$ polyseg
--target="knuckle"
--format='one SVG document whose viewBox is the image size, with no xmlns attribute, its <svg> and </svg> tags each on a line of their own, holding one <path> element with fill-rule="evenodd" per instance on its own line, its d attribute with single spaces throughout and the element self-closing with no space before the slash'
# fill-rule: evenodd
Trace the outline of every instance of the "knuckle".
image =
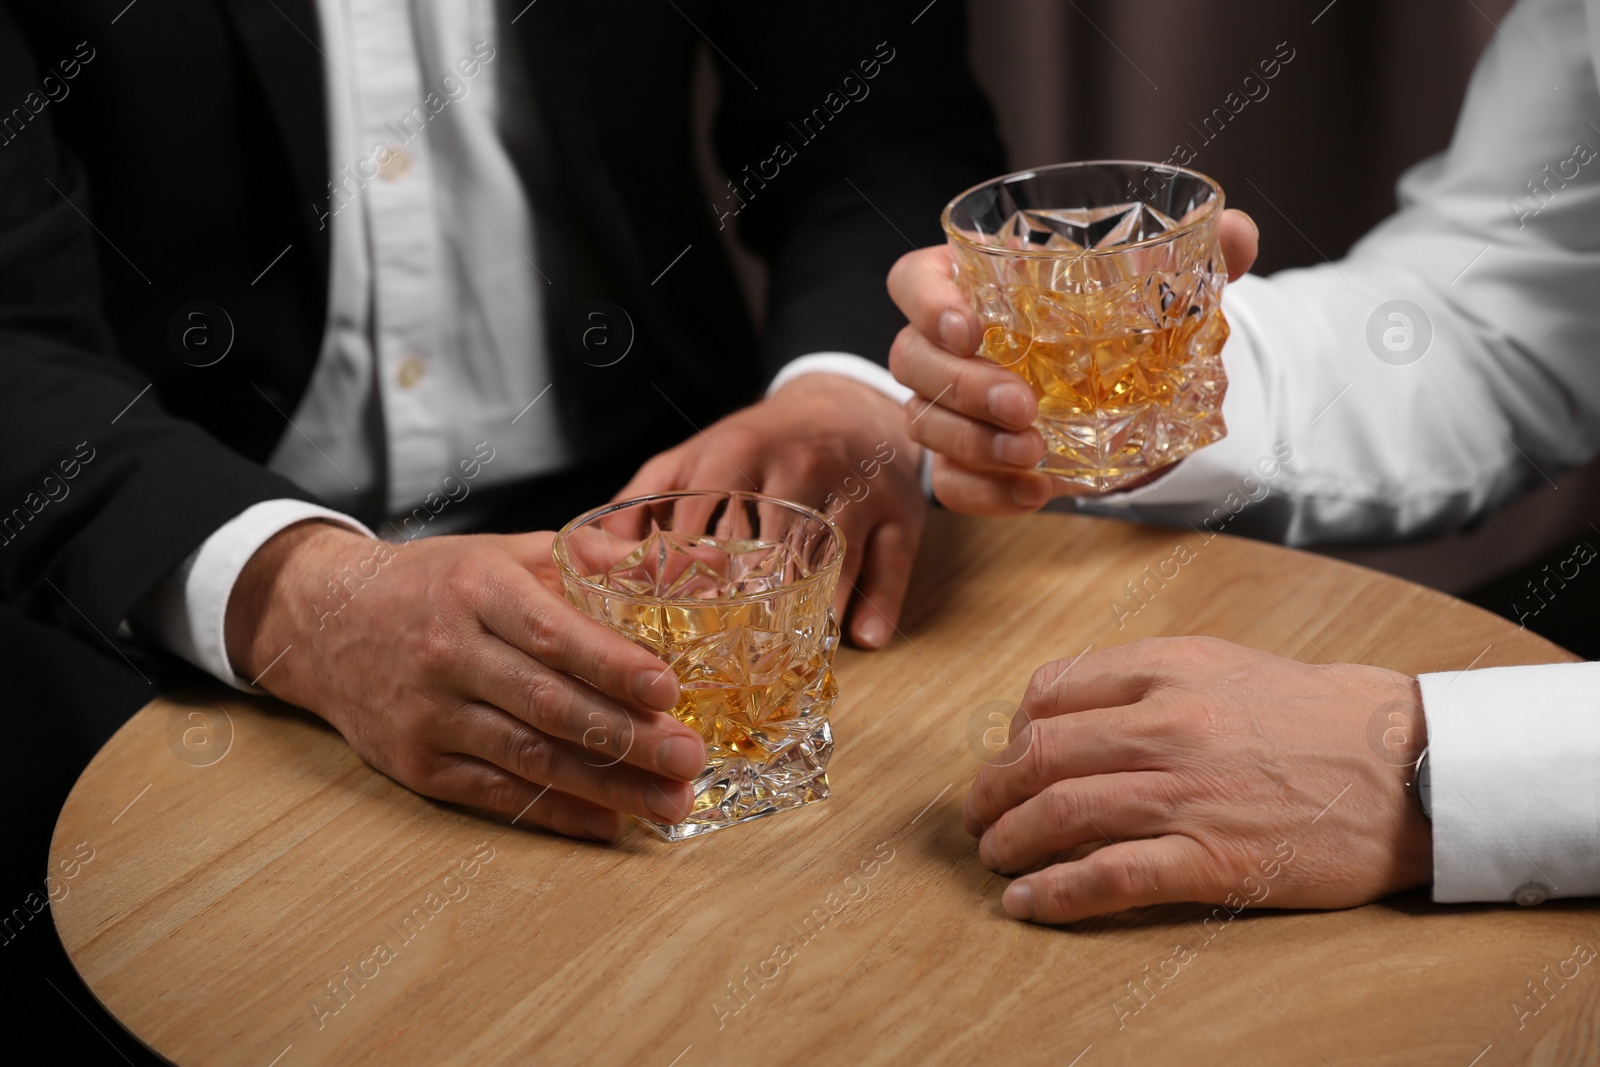
<svg viewBox="0 0 1600 1067">
<path fill-rule="evenodd" d="M 1037 668 L 1031 677 L 1023 698 L 1023 709 L 1038 708 L 1050 702 L 1056 695 L 1057 687 L 1066 674 L 1072 661 L 1064 659 L 1056 659 Z"/>
<path fill-rule="evenodd" d="M 952 418 L 946 418 L 943 412 L 924 400 L 918 411 L 928 407 L 927 415 L 910 428 L 914 431 L 921 430 L 917 437 L 919 443 L 935 450 L 947 460 L 948 464 L 966 474 L 983 476 L 985 464 L 974 464 L 972 455 L 969 428 Z"/>
<path fill-rule="evenodd" d="M 905 402 L 904 409 L 907 435 L 914 443 L 936 449 L 942 449 L 943 442 L 935 431 L 934 418 L 925 416 L 930 415 L 931 402 L 920 396 L 913 396 Z"/>
<path fill-rule="evenodd" d="M 984 411 L 986 407 L 987 393 L 991 383 L 988 365 L 974 359 L 963 360 L 956 372 L 953 391 L 959 403 L 967 410 L 976 413 Z"/>
<path fill-rule="evenodd" d="M 1146 696 L 1154 696 L 1162 690 L 1172 688 L 1204 663 L 1204 652 L 1185 638 L 1144 638 L 1125 647 L 1128 655 L 1128 671 L 1141 680 Z"/>
<path fill-rule="evenodd" d="M 418 657 L 425 671 L 431 674 L 448 669 L 458 662 L 460 643 L 456 634 L 450 627 L 438 622 L 429 625 L 421 636 Z"/>
<path fill-rule="evenodd" d="M 1042 904 L 1041 913 L 1044 918 L 1059 920 L 1076 915 L 1082 907 L 1074 879 L 1059 865 L 1047 870 L 1035 883 L 1035 891 Z"/>
<path fill-rule="evenodd" d="M 1128 794 L 1127 801 L 1132 815 L 1142 823 L 1152 825 L 1164 825 L 1184 822 L 1188 813 L 1194 809 L 1197 795 L 1179 776 L 1170 774 L 1144 775 L 1139 787 Z"/>
<path fill-rule="evenodd" d="M 485 567 L 474 557 L 460 557 L 451 562 L 443 575 L 443 586 L 462 600 L 470 607 L 476 605 L 481 598 L 486 582 Z"/>
<path fill-rule="evenodd" d="M 1033 776 L 1042 772 L 1038 769 L 1044 764 L 1041 752 L 1041 733 L 1030 720 L 1023 719 L 1020 724 L 1016 716 L 1008 726 L 1006 750 L 1002 753 L 1000 765 L 1005 768 L 1021 762 L 1020 770 L 1024 775 L 1031 776 L 1027 780 L 1036 782 L 1041 780 Z M 1033 765 L 1022 762 L 1031 758 L 1036 761 Z"/>
<path fill-rule="evenodd" d="M 898 332 L 891 345 L 889 352 L 889 367 L 894 376 L 904 384 L 909 384 L 909 378 L 913 368 L 914 358 L 913 347 L 915 328 L 908 324 Z"/>
<path fill-rule="evenodd" d="M 421 786 L 434 777 L 442 759 L 441 755 L 417 745 L 407 745 L 385 762 L 391 764 L 387 769 L 391 775 L 404 784 L 414 788 Z"/>
<path fill-rule="evenodd" d="M 685 453 L 686 446 L 681 444 L 659 454 L 647 462 L 642 469 L 657 473 L 672 468 L 681 461 Z"/>
<path fill-rule="evenodd" d="M 672 482 L 671 474 L 678 457 L 670 451 L 658 455 L 645 462 L 638 470 L 631 481 L 630 485 L 647 490 Z"/>
<path fill-rule="evenodd" d="M 1096 880 L 1103 889 L 1105 902 L 1112 905 L 1125 905 L 1140 896 L 1143 879 L 1132 863 L 1119 856 L 1109 855 L 1105 849 L 1094 854 L 1089 861 L 1093 866 Z"/>
<path fill-rule="evenodd" d="M 932 474 L 932 486 L 936 500 L 947 509 L 961 511 L 972 506 L 967 484 L 962 475 L 953 470 L 944 455 L 935 455 Z M 936 447 L 934 442 L 918 440 L 919 444 Z"/>
<path fill-rule="evenodd" d="M 521 684 L 523 700 L 519 716 L 530 725 L 541 726 L 553 723 L 560 718 L 570 705 L 566 689 L 554 675 L 543 671 L 530 671 Z"/>
<path fill-rule="evenodd" d="M 809 484 L 816 481 L 838 465 L 836 461 L 821 448 L 813 446 L 796 449 L 790 461 L 795 475 L 801 482 Z"/>
<path fill-rule="evenodd" d="M 1186 664 L 1190 664 L 1200 661 L 1211 649 L 1205 638 L 1193 636 L 1184 636 L 1171 639 L 1169 650 L 1175 659 Z"/>
<path fill-rule="evenodd" d="M 1180 639 L 1167 637 L 1149 637 L 1139 639 L 1124 646 L 1134 662 L 1139 663 L 1158 658 L 1165 654 L 1167 648 Z"/>
<path fill-rule="evenodd" d="M 999 772 L 992 766 L 983 766 L 977 774 L 971 792 L 975 812 L 986 825 L 990 823 L 992 815 L 997 809 Z"/>
<path fill-rule="evenodd" d="M 1025 707 L 1020 707 L 1013 715 L 1007 727 L 1007 739 L 1009 745 L 1018 743 L 1033 744 L 1036 738 L 1035 720 Z"/>
<path fill-rule="evenodd" d="M 990 430 L 970 420 L 963 420 L 959 434 L 961 454 L 967 457 L 976 467 L 990 467 L 995 465 L 994 450 L 994 435 Z"/>
<path fill-rule="evenodd" d="M 552 605 L 535 603 L 526 606 L 523 610 L 523 622 L 525 629 L 526 651 L 541 663 L 550 663 L 557 655 L 561 647 L 561 621 Z"/>
<path fill-rule="evenodd" d="M 1123 715 L 1118 721 L 1123 739 L 1147 762 L 1163 769 L 1180 772 L 1195 765 L 1194 757 L 1206 740 L 1208 712 L 1188 702 L 1164 700 L 1157 696 L 1146 700 L 1146 705 L 1137 712 Z M 1146 787 L 1158 795 L 1168 795 L 1177 791 L 1172 783 L 1163 782 Z"/>
<path fill-rule="evenodd" d="M 1051 781 L 1052 762 L 1049 751 L 1050 746 L 1041 740 L 1040 731 L 1035 728 L 1035 724 L 1031 724 L 1019 737 L 1020 742 L 1024 747 L 1018 761 L 1019 769 L 1027 782 L 1037 783 Z"/>
<path fill-rule="evenodd" d="M 527 788 L 507 775 L 494 774 L 482 786 L 478 803 L 488 810 L 506 814 L 515 814 L 527 803 L 522 798 Z"/>
<path fill-rule="evenodd" d="M 999 861 L 999 867 L 1003 869 L 1007 864 L 1014 851 L 1014 842 L 1017 835 L 1013 825 L 1014 817 L 1008 813 L 992 823 L 985 826 L 981 835 L 981 840 L 986 840 L 994 857 Z"/>
<path fill-rule="evenodd" d="M 1179 669 L 1189 669 L 1203 665 L 1214 648 L 1208 644 L 1208 639 L 1194 636 L 1182 636 L 1162 639 L 1159 648 L 1159 658 L 1167 666 Z"/>
<path fill-rule="evenodd" d="M 1047 790 L 1044 795 L 1043 816 L 1047 824 L 1047 832 L 1054 838 L 1064 838 L 1070 835 L 1083 820 L 1079 803 L 1063 785 L 1059 783 Z"/>
<path fill-rule="evenodd" d="M 761 431 L 744 423 L 730 422 L 720 427 L 718 435 L 722 449 L 731 457 L 747 457 L 759 453 L 763 444 L 763 435 Z"/>
<path fill-rule="evenodd" d="M 550 739 L 530 730 L 516 730 L 507 735 L 504 752 L 504 765 L 526 780 L 542 785 L 551 784 L 557 758 L 555 748 Z"/>
</svg>

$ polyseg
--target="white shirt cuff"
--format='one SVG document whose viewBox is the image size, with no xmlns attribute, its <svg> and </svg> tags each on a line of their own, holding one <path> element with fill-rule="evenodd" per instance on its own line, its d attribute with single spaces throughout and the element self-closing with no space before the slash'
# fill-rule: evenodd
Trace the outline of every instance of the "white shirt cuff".
<svg viewBox="0 0 1600 1067">
<path fill-rule="evenodd" d="M 898 382 L 887 368 L 858 355 L 840 352 L 821 352 L 798 357 L 786 364 L 773 379 L 766 391 L 768 397 L 797 378 L 810 374 L 830 374 L 855 381 L 871 388 L 902 406 L 915 395 L 914 391 Z M 922 448 L 919 461 L 919 476 L 926 496 L 932 500 L 931 474 L 932 450 Z"/>
<path fill-rule="evenodd" d="M 290 526 L 309 519 L 322 519 L 338 523 L 371 537 L 376 536 L 360 522 L 325 507 L 294 499 L 277 499 L 254 504 L 214 532 L 158 585 L 140 608 L 141 629 L 164 648 L 236 689 L 254 693 L 255 689 L 235 675 L 227 658 L 225 629 L 226 608 L 232 589 L 248 560 L 271 537 Z"/>
<path fill-rule="evenodd" d="M 1510 667 L 1424 675 L 1419 678 L 1428 735 L 1434 863 L 1433 900 L 1443 903 L 1513 900 L 1521 888 L 1535 884 L 1549 897 L 1600 896 L 1600 662 Z"/>
<path fill-rule="evenodd" d="M 888 369 L 861 356 L 840 352 L 820 352 L 799 357 L 786 364 L 773 379 L 766 392 L 767 397 L 795 379 L 810 374 L 825 373 L 847 378 L 868 386 L 899 404 L 903 404 L 914 395 L 912 390 L 896 381 Z"/>
</svg>

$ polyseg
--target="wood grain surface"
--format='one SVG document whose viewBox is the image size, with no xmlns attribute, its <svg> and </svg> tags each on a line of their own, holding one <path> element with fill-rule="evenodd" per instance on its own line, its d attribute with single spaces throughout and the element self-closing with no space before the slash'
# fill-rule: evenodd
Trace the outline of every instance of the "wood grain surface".
<svg viewBox="0 0 1600 1067">
<path fill-rule="evenodd" d="M 1517 906 L 1436 907 L 1420 892 L 1342 913 L 1247 911 L 1201 927 L 1209 908 L 1175 905 L 1054 929 L 1008 921 L 999 904 L 1006 880 L 985 871 L 960 823 L 960 805 L 979 764 L 987 711 L 1014 704 L 1041 662 L 1147 636 L 1207 633 L 1306 661 L 1361 661 L 1414 672 L 1572 659 L 1566 652 L 1470 605 L 1354 566 L 1260 544 L 1060 515 L 1002 522 L 936 515 L 900 636 L 885 652 L 842 652 L 830 800 L 676 845 L 634 827 L 611 848 L 493 824 L 416 796 L 363 765 L 333 732 L 304 713 L 219 690 L 159 698 L 130 720 L 84 772 L 58 820 L 50 868 L 67 891 L 52 912 L 70 956 L 100 1001 L 150 1047 L 179 1064 L 636 1064 L 677 1067 L 716 1063 L 1457 1065 L 1600 1063 L 1600 960 L 1536 999 L 1529 990 L 1584 944 L 1600 948 L 1600 911 L 1593 900 Z M 1194 555 L 1132 615 L 1125 587 L 1183 545 Z M 1128 984 L 1174 970 L 1133 1013 Z"/>
</svg>

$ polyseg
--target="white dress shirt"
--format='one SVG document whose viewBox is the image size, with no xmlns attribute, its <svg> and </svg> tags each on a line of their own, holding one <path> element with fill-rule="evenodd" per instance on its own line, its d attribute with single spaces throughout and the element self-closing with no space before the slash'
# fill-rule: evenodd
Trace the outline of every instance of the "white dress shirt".
<svg viewBox="0 0 1600 1067">
<path fill-rule="evenodd" d="M 1223 407 L 1229 435 L 1146 487 L 1087 506 L 1089 510 L 1159 521 L 1207 523 L 1221 531 L 1250 496 L 1281 538 L 1292 544 L 1415 536 L 1449 529 L 1594 456 L 1600 445 L 1600 151 L 1600 0 L 1523 0 L 1506 19 L 1477 68 L 1451 148 L 1410 171 L 1400 182 L 1401 210 L 1366 237 L 1341 261 L 1234 284 L 1223 299 L 1234 333 L 1222 356 L 1231 383 Z M 1600 895 L 1600 665 L 1578 664 L 1508 668 L 1423 676 L 1421 683 L 1431 754 L 1436 901 L 1476 901 Z M 1293 452 L 1288 462 L 1256 464 L 1286 446 Z M 1462 649 L 1463 669 L 1481 651 Z M 1385 304 L 1407 300 L 1423 314 Z"/>
<path fill-rule="evenodd" d="M 494 0 L 319 0 L 323 47 L 334 68 L 327 75 L 330 162 L 331 286 L 328 323 L 314 376 L 269 465 L 334 507 L 373 516 L 410 512 L 481 441 L 489 440 L 497 455 L 474 482 L 474 489 L 523 479 L 564 467 L 568 454 L 550 407 L 535 406 L 511 422 L 550 382 L 541 329 L 544 282 L 534 263 L 533 217 L 522 183 L 501 141 Z"/>
</svg>

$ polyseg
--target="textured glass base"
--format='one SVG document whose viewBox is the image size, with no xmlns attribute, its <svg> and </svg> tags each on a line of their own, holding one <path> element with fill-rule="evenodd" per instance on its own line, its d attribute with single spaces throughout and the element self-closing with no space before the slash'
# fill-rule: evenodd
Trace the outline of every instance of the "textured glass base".
<svg viewBox="0 0 1600 1067">
<path fill-rule="evenodd" d="M 1055 421 L 1045 417 L 1043 410 L 1035 425 L 1045 437 L 1047 453 L 1037 468 L 1065 482 L 1102 493 L 1123 488 L 1227 436 L 1221 412 L 1196 405 L 1185 413 L 1152 408 L 1121 419 L 1102 413 L 1092 420 Z M 1171 422 L 1175 415 L 1184 416 L 1176 428 Z"/>
<path fill-rule="evenodd" d="M 686 821 L 670 825 L 639 819 L 644 826 L 668 841 L 678 841 L 800 807 L 826 798 L 830 794 L 826 766 L 833 744 L 830 725 L 821 717 L 809 717 L 788 722 L 764 724 L 772 757 L 761 762 L 730 755 L 695 781 L 695 809 Z"/>
</svg>

